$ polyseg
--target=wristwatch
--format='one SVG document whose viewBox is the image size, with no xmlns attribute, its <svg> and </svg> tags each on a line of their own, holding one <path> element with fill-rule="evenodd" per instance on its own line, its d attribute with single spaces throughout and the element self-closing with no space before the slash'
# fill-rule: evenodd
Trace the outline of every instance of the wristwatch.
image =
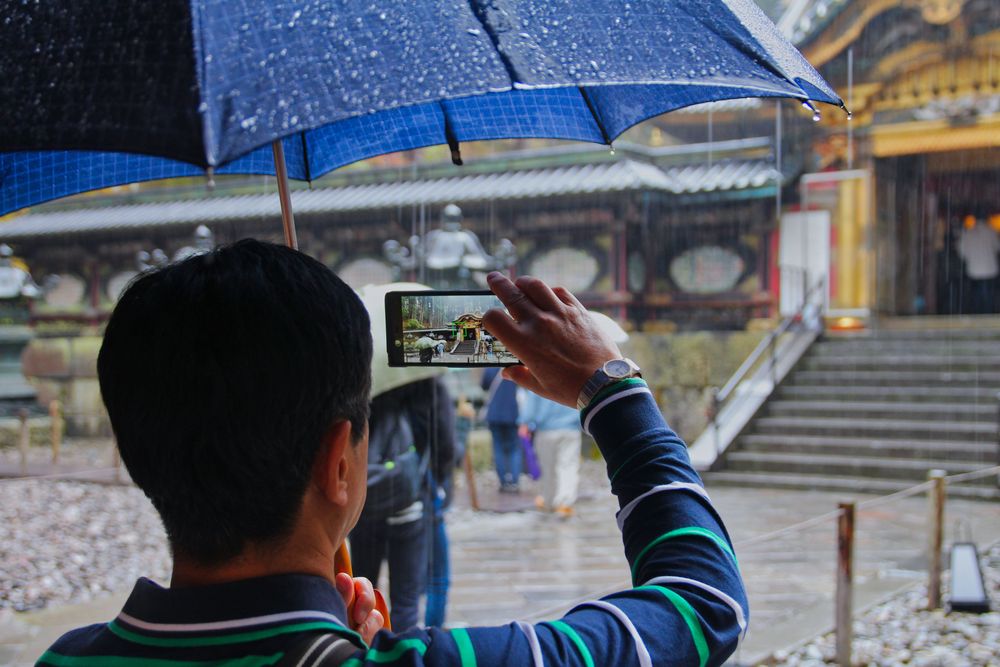
<svg viewBox="0 0 1000 667">
<path fill-rule="evenodd" d="M 628 378 L 641 377 L 641 372 L 639 366 L 629 358 L 609 360 L 588 379 L 578 397 L 578 409 L 583 409 L 587 407 L 599 391 L 608 385 Z"/>
</svg>

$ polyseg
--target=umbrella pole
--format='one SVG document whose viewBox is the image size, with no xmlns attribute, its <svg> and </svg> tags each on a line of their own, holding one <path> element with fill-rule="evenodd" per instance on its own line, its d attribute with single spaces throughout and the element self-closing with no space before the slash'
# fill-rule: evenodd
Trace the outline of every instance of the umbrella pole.
<svg viewBox="0 0 1000 667">
<path fill-rule="evenodd" d="M 293 249 L 298 249 L 297 237 L 292 209 L 287 170 L 283 147 L 281 140 L 274 140 L 272 144 L 272 148 L 280 202 L 285 245 Z"/>
</svg>

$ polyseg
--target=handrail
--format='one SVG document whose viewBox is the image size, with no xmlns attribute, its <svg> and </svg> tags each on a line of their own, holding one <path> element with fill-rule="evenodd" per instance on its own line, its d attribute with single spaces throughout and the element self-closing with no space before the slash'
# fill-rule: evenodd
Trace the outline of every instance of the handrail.
<svg viewBox="0 0 1000 667">
<path fill-rule="evenodd" d="M 806 293 L 801 303 L 794 314 L 786 317 L 775 330 L 762 340 L 722 388 L 715 394 L 716 414 L 721 406 L 754 366 L 767 349 L 771 349 L 772 355 L 772 364 L 774 363 L 773 354 L 773 346 L 775 341 L 791 327 L 793 323 L 800 319 L 809 303 L 812 296 L 815 292 L 822 288 L 825 282 L 825 277 L 821 277 Z"/>
</svg>

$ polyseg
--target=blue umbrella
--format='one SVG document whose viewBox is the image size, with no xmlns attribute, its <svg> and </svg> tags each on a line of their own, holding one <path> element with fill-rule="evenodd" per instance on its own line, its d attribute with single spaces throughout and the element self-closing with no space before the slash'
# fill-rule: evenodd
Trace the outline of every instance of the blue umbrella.
<svg viewBox="0 0 1000 667">
<path fill-rule="evenodd" d="M 278 174 L 289 242 L 294 242 L 286 178 L 311 180 L 341 166 L 380 154 L 447 142 L 460 164 L 460 142 L 515 137 L 544 137 L 609 143 L 628 128 L 647 118 L 691 104 L 737 97 L 784 97 L 843 106 L 841 100 L 751 0 L 441 0 L 410 2 L 327 0 L 158 0 L 77 0 L 71 3 L 6 3 L 0 36 L 0 215 L 66 195 L 130 182 L 202 174 Z"/>
</svg>

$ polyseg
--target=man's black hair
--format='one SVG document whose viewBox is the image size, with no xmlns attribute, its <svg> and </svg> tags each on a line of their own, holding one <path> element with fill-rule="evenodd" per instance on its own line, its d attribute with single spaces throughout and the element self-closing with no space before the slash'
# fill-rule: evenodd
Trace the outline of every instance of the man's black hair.
<svg viewBox="0 0 1000 667">
<path fill-rule="evenodd" d="M 172 548 L 204 564 L 217 564 L 236 556 L 247 544 L 270 544 L 286 535 L 296 519 L 323 436 L 337 420 L 349 419 L 356 439 L 364 432 L 370 391 L 372 346 L 368 314 L 357 295 L 325 265 L 295 250 L 253 240 L 244 240 L 139 277 L 121 297 L 108 324 L 98 360 L 100 387 L 124 463 L 135 482 L 148 495 L 164 522 Z"/>
</svg>

